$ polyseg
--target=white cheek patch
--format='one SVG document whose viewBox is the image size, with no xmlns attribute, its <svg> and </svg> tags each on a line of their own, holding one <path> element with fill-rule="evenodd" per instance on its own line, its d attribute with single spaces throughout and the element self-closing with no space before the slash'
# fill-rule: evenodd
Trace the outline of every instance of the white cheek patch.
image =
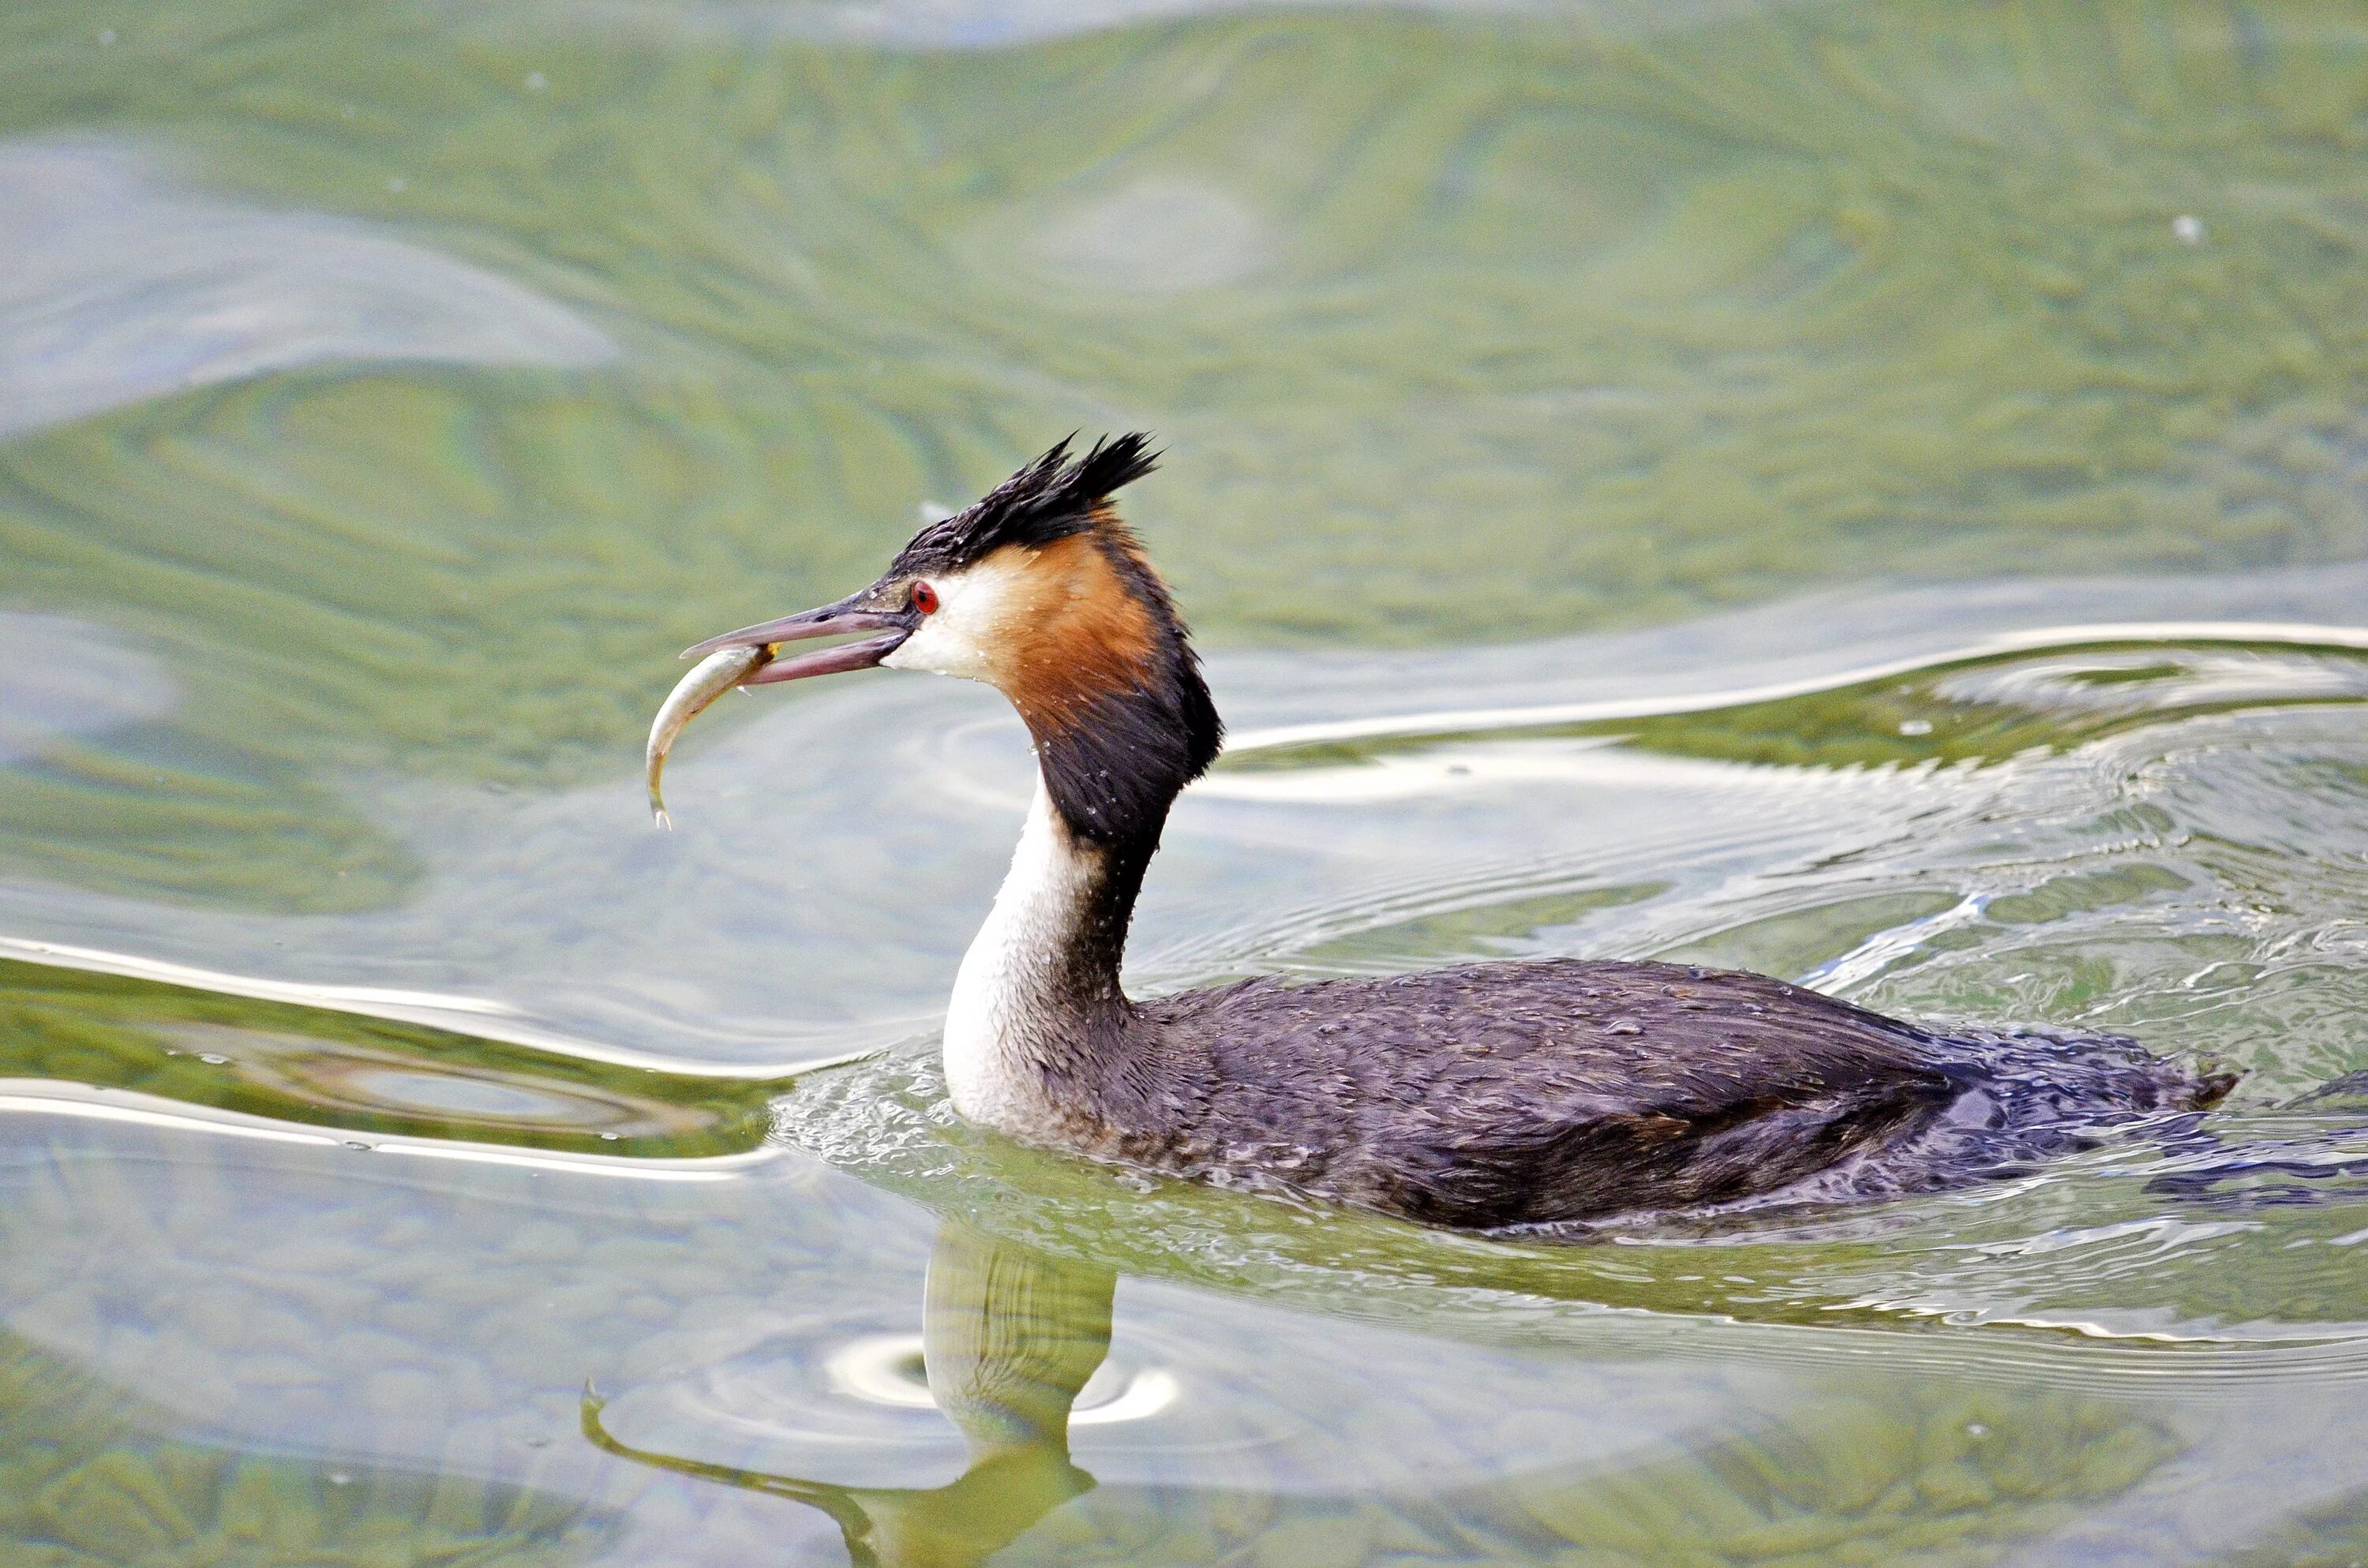
<svg viewBox="0 0 2368 1568">
<path fill-rule="evenodd" d="M 927 578 L 939 596 L 939 608 L 882 662 L 888 667 L 929 672 L 989 682 L 995 681 L 997 650 L 1008 651 L 1013 623 L 1024 614 L 1026 559 L 1021 551 L 1007 550 L 962 571 Z"/>
</svg>

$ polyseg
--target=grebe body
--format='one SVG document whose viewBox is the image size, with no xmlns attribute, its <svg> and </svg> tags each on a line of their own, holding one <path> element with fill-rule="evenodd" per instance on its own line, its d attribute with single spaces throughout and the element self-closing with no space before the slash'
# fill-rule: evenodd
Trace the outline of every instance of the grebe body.
<svg viewBox="0 0 2368 1568">
<path fill-rule="evenodd" d="M 1654 963 L 1557 960 L 1474 964 L 1388 978 L 1247 982 L 1134 1002 L 1119 983 L 1131 914 L 1174 798 L 1216 757 L 1222 731 L 1180 617 L 1108 497 L 1153 466 L 1144 437 L 1129 435 L 1072 460 L 1064 442 L 967 510 L 921 530 L 877 583 L 845 601 L 719 637 L 690 651 L 765 650 L 749 686 L 878 665 L 983 679 L 1008 696 L 1031 733 L 1041 777 L 1011 869 L 956 979 L 943 1041 L 947 1085 L 961 1115 L 1029 1142 L 1225 1185 L 1289 1189 L 1432 1224 L 1483 1230 L 1581 1225 L 1617 1215 L 1918 1191 L 1989 1175 L 2085 1143 L 2112 1124 L 2215 1104 L 2234 1080 L 2153 1056 L 2128 1040 L 2024 1032 L 1935 1032 L 1760 975 Z M 845 632 L 865 639 L 783 658 L 781 643 Z"/>
</svg>

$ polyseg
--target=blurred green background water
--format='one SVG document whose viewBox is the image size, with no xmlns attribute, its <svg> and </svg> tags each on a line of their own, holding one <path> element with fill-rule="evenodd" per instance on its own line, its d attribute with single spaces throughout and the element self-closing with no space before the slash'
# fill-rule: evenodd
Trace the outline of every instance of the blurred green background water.
<svg viewBox="0 0 2368 1568">
<path fill-rule="evenodd" d="M 1839 581 L 2297 565 L 2360 552 L 2368 223 L 2362 22 L 2348 6 L 1736 7 L 1679 20 L 1646 6 L 1477 17 L 1355 9 L 1181 17 L 981 51 L 834 42 L 830 9 L 139 6 L 117 15 L 34 0 L 0 17 L 0 191 L 13 198 L 15 394 L 0 478 L 7 598 L 133 632 L 188 688 L 174 719 L 21 767 L 0 809 L 0 852 L 24 869 L 154 891 L 348 909 L 397 895 L 416 866 L 316 788 L 324 769 L 384 769 L 518 783 L 581 780 L 614 765 L 668 676 L 660 651 L 865 581 L 927 499 L 956 506 L 1068 428 L 1152 427 L 1173 455 L 1133 509 L 1206 638 L 1226 645 L 1442 643 L 1659 621 Z M 490 301 L 459 270 L 406 283 L 398 242 L 495 272 L 529 295 Z M 296 863 L 276 846 L 298 823 L 338 847 Z"/>
<path fill-rule="evenodd" d="M 0 1563 L 1084 1561 L 1196 1563 L 2350 1562 L 2363 1541 L 2361 1071 L 2368 1070 L 2368 17 L 2343 5 L 1578 3 L 1388 8 L 967 0 L 16 4 L 0 10 Z M 1789 1228 L 1519 1250 L 1108 1175 L 982 1141 L 950 1120 L 929 1062 L 935 1010 L 1006 856 L 1028 765 L 1008 718 L 975 694 L 880 677 L 718 706 L 676 765 L 677 835 L 651 835 L 637 803 L 639 739 L 688 642 L 863 584 L 930 507 L 958 506 L 1063 434 L 1144 427 L 1169 455 L 1126 503 L 1202 639 L 1240 743 L 1178 815 L 1138 934 L 1139 985 L 1571 951 L 1742 963 L 1913 1014 L 2120 1028 L 2251 1072 L 2210 1145 L 2109 1147 L 2024 1182 Z M 921 1358 L 926 1275 L 1045 1281 L 1036 1303 L 946 1288 L 1077 1415 L 1031 1426 Z"/>
</svg>

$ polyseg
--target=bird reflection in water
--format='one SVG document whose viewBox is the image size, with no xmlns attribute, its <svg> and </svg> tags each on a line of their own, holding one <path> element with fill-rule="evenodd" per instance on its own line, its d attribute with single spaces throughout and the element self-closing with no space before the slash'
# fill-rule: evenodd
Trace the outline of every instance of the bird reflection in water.
<svg viewBox="0 0 2368 1568">
<path fill-rule="evenodd" d="M 1116 1275 L 1110 1270 L 1047 1256 L 948 1221 L 941 1224 L 930 1257 L 924 1296 L 923 1352 L 929 1395 L 968 1443 L 969 1466 L 954 1483 L 930 1489 L 845 1486 L 689 1460 L 631 1447 L 609 1435 L 600 1419 L 605 1401 L 587 1389 L 582 1409 L 583 1434 L 602 1449 L 620 1458 L 811 1505 L 837 1522 L 856 1568 L 952 1568 L 982 1562 L 1056 1508 L 1093 1488 L 1094 1478 L 1071 1461 L 1067 1431 L 1073 1404 L 1109 1351 Z"/>
</svg>

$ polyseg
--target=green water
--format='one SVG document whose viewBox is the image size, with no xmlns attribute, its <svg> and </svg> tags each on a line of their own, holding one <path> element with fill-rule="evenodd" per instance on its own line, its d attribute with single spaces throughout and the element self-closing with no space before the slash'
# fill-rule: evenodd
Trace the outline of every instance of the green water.
<svg viewBox="0 0 2368 1568">
<path fill-rule="evenodd" d="M 0 13 L 0 1565 L 773 1562 L 1256 1564 L 2351 1563 L 2368 1550 L 2368 23 L 2340 5 L 1253 6 L 985 0 L 17 4 Z M 867 583 L 929 507 L 960 505 L 1062 434 L 1137 427 L 1168 453 L 1126 504 L 1201 636 L 1235 743 L 1170 826 L 1130 960 L 1137 989 L 1541 954 L 1667 957 L 1760 969 L 1909 1016 L 2108 1028 L 2248 1070 L 2203 1137 L 2112 1143 L 2010 1183 L 1861 1210 L 1519 1246 L 1127 1176 L 1011 1148 L 951 1118 L 931 1053 L 946 987 L 1006 862 L 1030 780 L 1018 725 L 979 690 L 880 674 L 724 701 L 689 734 L 667 781 L 679 832 L 649 830 L 638 751 L 683 644 Z"/>
</svg>

